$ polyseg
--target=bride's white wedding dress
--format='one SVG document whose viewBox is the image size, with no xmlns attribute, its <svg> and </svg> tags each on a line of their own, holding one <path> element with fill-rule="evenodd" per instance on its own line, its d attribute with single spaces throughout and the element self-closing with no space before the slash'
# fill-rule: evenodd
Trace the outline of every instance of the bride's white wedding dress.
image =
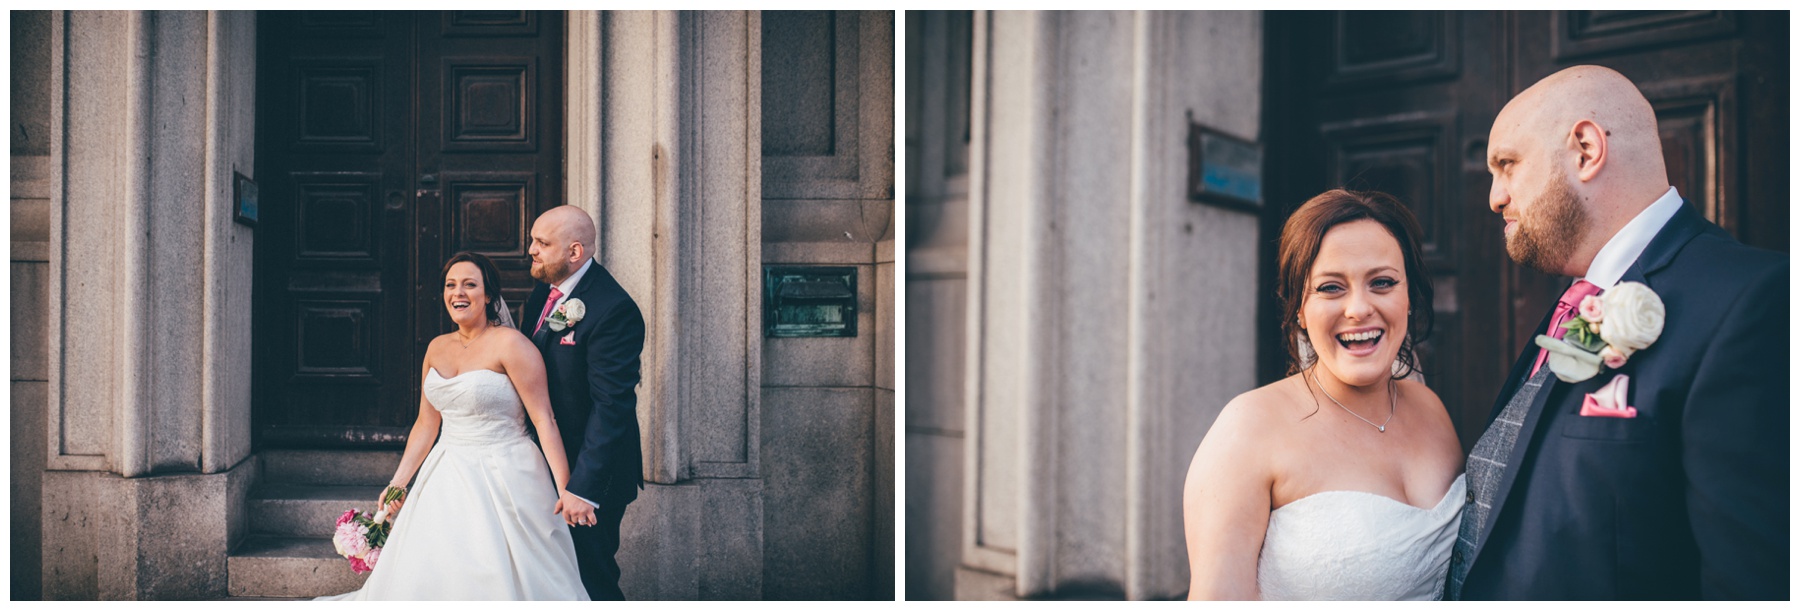
<svg viewBox="0 0 1800 611">
<path fill-rule="evenodd" d="M 558 497 L 542 451 L 526 436 L 523 404 L 507 375 L 480 368 L 445 379 L 432 368 L 423 382 L 424 395 L 443 416 L 439 438 L 424 461 L 373 572 L 360 590 L 320 600 L 589 600 L 578 573 L 576 556 L 568 526 L 553 510 Z"/>
<path fill-rule="evenodd" d="M 1354 491 L 1327 491 L 1301 498 L 1271 512 L 1258 567 L 1258 585 L 1264 600 L 1433 600 L 1441 598 L 1453 544 L 1456 538 L 1466 494 L 1466 479 L 1460 474 L 1436 506 L 1426 510 L 1381 495 Z"/>
</svg>

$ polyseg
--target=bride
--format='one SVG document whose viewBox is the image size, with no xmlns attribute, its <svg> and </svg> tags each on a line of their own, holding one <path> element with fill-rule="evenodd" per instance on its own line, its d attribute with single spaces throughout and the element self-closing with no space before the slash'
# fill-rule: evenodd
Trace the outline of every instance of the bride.
<svg viewBox="0 0 1800 611">
<path fill-rule="evenodd" d="M 360 590 L 324 600 L 420 600 L 426 599 L 589 600 L 579 576 L 569 525 L 590 520 L 584 501 L 565 490 L 569 469 L 547 396 L 545 367 L 534 345 L 513 326 L 499 291 L 497 268 L 484 256 L 464 252 L 451 257 L 443 271 L 443 301 L 458 330 L 435 338 L 426 349 L 419 414 L 390 487 L 401 487 L 417 473 L 414 491 L 405 501 L 374 570 Z M 525 435 L 524 417 L 529 414 L 542 450 Z"/>
<path fill-rule="evenodd" d="M 1291 375 L 1239 396 L 1225 406 L 1195 452 L 1184 488 L 1184 517 L 1191 573 L 1190 599 L 1330 599 L 1391 600 L 1440 598 L 1465 496 L 1461 447 L 1443 404 L 1425 384 L 1406 379 L 1418 364 L 1414 347 L 1430 333 L 1432 290 L 1420 258 L 1418 222 L 1404 206 L 1383 193 L 1330 190 L 1306 202 L 1286 221 L 1279 241 L 1279 290 Z"/>
</svg>

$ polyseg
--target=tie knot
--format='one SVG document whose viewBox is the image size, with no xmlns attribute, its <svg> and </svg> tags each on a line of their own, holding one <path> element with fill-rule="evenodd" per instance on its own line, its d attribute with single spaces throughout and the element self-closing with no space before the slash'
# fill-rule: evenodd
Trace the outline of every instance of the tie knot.
<svg viewBox="0 0 1800 611">
<path fill-rule="evenodd" d="M 1565 291 L 1559 301 L 1559 305 L 1572 309 L 1578 309 L 1583 298 L 1596 295 L 1602 292 L 1601 288 L 1585 280 L 1578 280 Z"/>
<path fill-rule="evenodd" d="M 549 297 L 549 301 L 554 302 L 562 297 L 563 293 L 558 288 L 553 286 L 550 290 Z"/>
</svg>

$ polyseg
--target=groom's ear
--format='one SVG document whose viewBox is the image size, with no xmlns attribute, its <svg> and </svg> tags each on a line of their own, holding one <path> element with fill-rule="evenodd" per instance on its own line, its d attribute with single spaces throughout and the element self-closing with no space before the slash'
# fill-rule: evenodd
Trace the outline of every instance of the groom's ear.
<svg viewBox="0 0 1800 611">
<path fill-rule="evenodd" d="M 1574 147 L 1579 154 L 1579 160 L 1575 176 L 1579 181 L 1586 182 L 1593 180 L 1604 166 L 1608 158 L 1608 133 L 1600 126 L 1591 120 L 1583 119 L 1575 123 L 1570 135 Z"/>
</svg>

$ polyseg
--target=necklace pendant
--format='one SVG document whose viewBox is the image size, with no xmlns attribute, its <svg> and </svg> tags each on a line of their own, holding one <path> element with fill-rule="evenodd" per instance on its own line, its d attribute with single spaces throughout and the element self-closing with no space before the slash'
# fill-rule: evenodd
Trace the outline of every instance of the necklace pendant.
<svg viewBox="0 0 1800 611">
<path fill-rule="evenodd" d="M 1376 427 L 1378 428 L 1378 432 L 1384 433 L 1385 431 L 1385 425 L 1383 425 Z"/>
</svg>

